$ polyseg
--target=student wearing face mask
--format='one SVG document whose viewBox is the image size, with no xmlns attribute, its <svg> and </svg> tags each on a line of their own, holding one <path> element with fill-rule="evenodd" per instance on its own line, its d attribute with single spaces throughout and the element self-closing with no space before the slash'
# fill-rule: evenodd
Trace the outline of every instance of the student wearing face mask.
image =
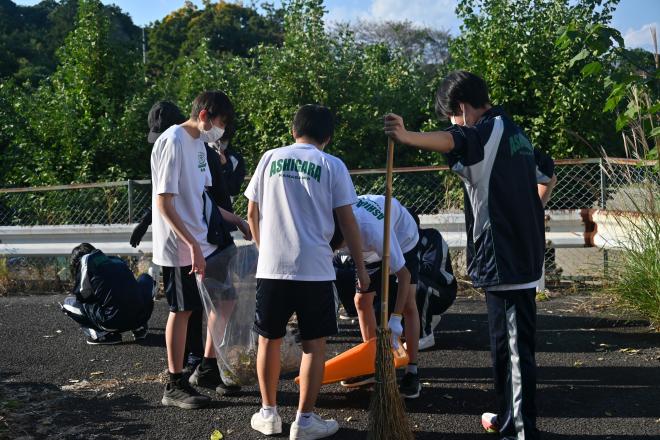
<svg viewBox="0 0 660 440">
<path fill-rule="evenodd" d="M 176 406 L 187 409 L 201 408 L 208 405 L 210 399 L 199 394 L 182 374 L 188 321 L 192 313 L 203 308 L 195 277 L 204 276 L 208 265 L 209 271 L 218 265 L 216 260 L 224 255 L 219 252 L 234 244 L 223 241 L 222 236 L 211 233 L 211 228 L 218 223 L 211 220 L 219 214 L 224 221 L 234 224 L 250 239 L 250 231 L 246 222 L 232 213 L 212 205 L 205 190 L 212 182 L 204 143 L 214 142 L 222 137 L 225 125 L 233 120 L 234 114 L 233 107 L 229 99 L 223 92 L 211 91 L 202 93 L 195 98 L 189 119 L 179 125 L 174 125 L 165 130 L 155 141 L 151 156 L 153 261 L 162 267 L 165 292 L 170 310 L 165 331 L 169 377 L 162 400 L 163 405 Z M 220 376 L 215 356 L 211 334 L 208 328 L 203 360 L 198 368 L 198 378 L 208 382 L 216 381 Z M 215 320 L 215 316 L 209 315 L 209 321 Z M 232 301 L 227 296 L 223 301 Z"/>
<path fill-rule="evenodd" d="M 211 173 L 214 178 L 214 185 L 209 191 L 219 206 L 233 213 L 233 198 L 239 194 L 245 179 L 246 173 L 245 163 L 241 154 L 231 148 L 230 143 L 235 133 L 235 125 L 232 123 L 227 126 L 223 135 L 220 140 L 213 143 L 208 144 L 210 148 L 206 151 L 208 156 L 216 155 L 218 159 L 219 166 L 217 166 L 209 160 L 209 164 L 211 167 Z M 215 177 L 217 174 L 219 182 L 216 186 Z"/>
<path fill-rule="evenodd" d="M 397 142 L 429 151 L 443 153 L 452 170 L 460 176 L 464 184 L 468 272 L 475 286 L 485 289 L 489 325 L 491 353 L 497 402 L 497 413 L 483 413 L 482 425 L 489 432 L 498 433 L 501 440 L 511 440 L 516 438 L 537 439 L 535 395 L 536 391 L 535 337 L 536 325 L 535 292 L 542 274 L 545 242 L 544 209 L 556 182 L 553 159 L 532 145 L 524 131 L 507 115 L 502 107 L 491 105 L 485 80 L 467 71 L 454 71 L 444 79 L 436 93 L 435 110 L 441 119 L 449 119 L 452 124 L 447 130 L 421 133 L 406 130 L 403 120 L 399 115 L 390 114 L 385 117 L 384 132 Z"/>
</svg>

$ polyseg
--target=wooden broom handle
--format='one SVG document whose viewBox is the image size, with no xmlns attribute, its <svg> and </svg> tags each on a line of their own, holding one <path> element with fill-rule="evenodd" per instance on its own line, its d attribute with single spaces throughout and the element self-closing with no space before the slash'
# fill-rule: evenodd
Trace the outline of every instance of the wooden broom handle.
<svg viewBox="0 0 660 440">
<path fill-rule="evenodd" d="M 381 328 L 387 328 L 387 324 L 389 317 L 388 309 L 389 297 L 390 241 L 390 226 L 392 190 L 393 165 L 394 153 L 394 141 L 390 138 L 388 138 L 386 173 L 385 211 L 384 224 L 382 263 L 381 296 Z"/>
</svg>

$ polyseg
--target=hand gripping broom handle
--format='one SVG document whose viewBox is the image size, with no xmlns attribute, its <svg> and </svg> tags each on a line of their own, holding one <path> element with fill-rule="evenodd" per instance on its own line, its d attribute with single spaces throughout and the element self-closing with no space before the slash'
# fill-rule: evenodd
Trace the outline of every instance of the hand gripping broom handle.
<svg viewBox="0 0 660 440">
<path fill-rule="evenodd" d="M 381 328 L 387 328 L 388 316 L 389 289 L 390 247 L 390 224 L 391 210 L 392 188 L 393 163 L 394 149 L 394 141 L 390 138 L 388 138 L 386 173 L 385 211 L 384 226 L 382 267 L 381 271 L 382 275 L 381 286 L 382 286 L 381 297 Z"/>
</svg>

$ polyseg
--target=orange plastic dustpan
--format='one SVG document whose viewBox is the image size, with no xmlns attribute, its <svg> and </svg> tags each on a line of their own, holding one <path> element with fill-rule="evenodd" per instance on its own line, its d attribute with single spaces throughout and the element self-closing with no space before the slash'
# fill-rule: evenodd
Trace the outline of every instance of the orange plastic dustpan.
<svg viewBox="0 0 660 440">
<path fill-rule="evenodd" d="M 327 361 L 326 360 L 323 380 L 322 385 L 330 384 L 353 377 L 371 374 L 375 374 L 376 342 L 376 338 L 373 338 L 368 341 L 362 343 Z M 401 343 L 399 343 L 399 349 L 393 349 L 394 364 L 396 368 L 404 367 L 408 364 L 409 358 L 407 352 L 403 348 Z M 295 382 L 299 385 L 299 377 L 295 377 Z"/>
</svg>

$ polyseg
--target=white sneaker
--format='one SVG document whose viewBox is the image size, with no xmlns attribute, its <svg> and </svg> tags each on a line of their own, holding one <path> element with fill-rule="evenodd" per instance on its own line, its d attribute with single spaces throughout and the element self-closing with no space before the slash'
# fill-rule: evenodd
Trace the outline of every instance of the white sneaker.
<svg viewBox="0 0 660 440">
<path fill-rule="evenodd" d="M 280 416 L 276 413 L 268 417 L 264 417 L 261 410 L 252 415 L 251 422 L 251 428 L 265 435 L 273 435 L 282 433 L 282 421 Z"/>
<path fill-rule="evenodd" d="M 307 426 L 303 427 L 298 425 L 297 421 L 293 422 L 290 429 L 290 440 L 312 440 L 319 439 L 331 436 L 339 430 L 339 425 L 334 419 L 324 420 L 316 414 L 312 414 L 310 422 Z"/>
<path fill-rule="evenodd" d="M 434 346 L 435 344 L 434 334 L 432 333 L 419 339 L 418 347 L 418 351 L 422 351 L 430 348 Z M 407 352 L 407 345 L 404 341 L 403 346 L 404 348 Z"/>
<path fill-rule="evenodd" d="M 418 350 L 420 351 L 428 349 L 434 346 L 435 344 L 434 334 L 430 332 L 430 334 L 419 339 L 419 345 Z"/>
</svg>

